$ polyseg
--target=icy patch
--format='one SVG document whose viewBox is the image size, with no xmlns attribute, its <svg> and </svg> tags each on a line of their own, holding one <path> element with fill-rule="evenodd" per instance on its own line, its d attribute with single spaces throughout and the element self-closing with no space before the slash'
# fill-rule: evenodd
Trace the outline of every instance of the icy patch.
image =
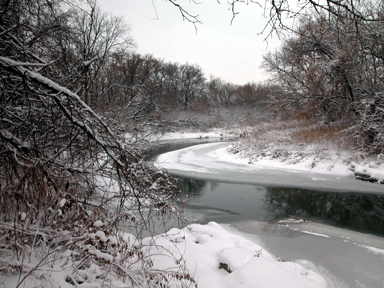
<svg viewBox="0 0 384 288">
<path fill-rule="evenodd" d="M 329 238 L 330 238 L 330 236 L 323 234 L 313 232 L 307 231 L 300 231 L 303 233 L 316 236 L 320 237 Z"/>
<path fill-rule="evenodd" d="M 384 256 L 384 251 L 383 249 L 379 249 L 375 247 L 363 245 L 358 245 L 361 246 L 363 248 L 367 249 L 368 251 L 378 255 Z"/>
<path fill-rule="evenodd" d="M 345 192 L 375 192 L 383 193 L 381 185 L 361 181 L 354 179 L 354 175 L 347 165 L 343 164 L 330 163 L 325 160 L 324 165 L 318 165 L 311 169 L 306 166 L 305 161 L 294 164 L 289 164 L 282 162 L 280 158 L 275 159 L 263 158 L 253 162 L 248 158 L 240 157 L 239 153 L 237 154 L 230 153 L 227 148 L 229 143 L 222 142 L 216 143 L 202 144 L 162 154 L 156 159 L 156 166 L 167 169 L 169 172 L 178 176 L 225 181 L 237 183 L 245 183 L 270 186 L 293 187 L 297 187 L 311 189 L 322 189 Z M 329 167 L 329 164 L 333 167 L 331 170 L 326 169 L 322 171 L 321 167 Z"/>
</svg>

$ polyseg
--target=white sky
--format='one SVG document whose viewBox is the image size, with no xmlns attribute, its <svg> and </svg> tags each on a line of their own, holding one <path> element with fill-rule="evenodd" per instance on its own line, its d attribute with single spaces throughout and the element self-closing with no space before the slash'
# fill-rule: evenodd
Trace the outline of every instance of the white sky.
<svg viewBox="0 0 384 288">
<path fill-rule="evenodd" d="M 226 0 L 220 0 L 221 5 L 215 0 L 201 0 L 199 5 L 186 0 L 177 3 L 184 3 L 192 14 L 199 14 L 199 19 L 204 23 L 197 26 L 197 32 L 191 23 L 183 21 L 178 9 L 168 2 L 164 0 L 99 0 L 99 5 L 105 10 L 119 16 L 123 15 L 127 24 L 131 27 L 131 35 L 137 45 L 137 52 L 141 54 L 151 54 L 155 57 L 170 62 L 197 64 L 202 68 L 207 78 L 211 75 L 236 84 L 243 84 L 261 81 L 268 77 L 260 67 L 262 56 L 269 50 L 274 50 L 279 44 L 277 37 L 268 40 L 268 43 L 264 41 L 265 35 L 258 35 L 262 30 L 266 22 L 262 15 L 262 9 L 255 4 L 249 5 L 238 5 L 238 12 L 241 12 L 236 17 L 231 25 L 232 14 Z"/>
</svg>

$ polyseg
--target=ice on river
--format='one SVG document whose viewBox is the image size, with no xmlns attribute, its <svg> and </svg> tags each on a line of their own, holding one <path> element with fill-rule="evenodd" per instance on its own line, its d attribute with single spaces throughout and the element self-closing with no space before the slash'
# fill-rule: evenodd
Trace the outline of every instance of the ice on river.
<svg viewBox="0 0 384 288">
<path fill-rule="evenodd" d="M 223 181 L 261 185 L 280 187 L 296 187 L 328 191 L 353 192 L 384 193 L 383 185 L 365 182 L 355 179 L 353 173 L 349 171 L 347 166 L 340 165 L 335 169 L 329 172 L 322 170 L 308 170 L 307 166 L 300 163 L 296 165 L 288 165 L 278 161 L 249 164 L 246 159 L 240 158 L 235 154 L 231 154 L 227 150 L 228 143 L 210 143 L 190 147 L 166 153 L 159 155 L 156 160 L 156 164 L 166 169 L 173 174 L 190 178 L 211 179 L 219 181 Z"/>
</svg>

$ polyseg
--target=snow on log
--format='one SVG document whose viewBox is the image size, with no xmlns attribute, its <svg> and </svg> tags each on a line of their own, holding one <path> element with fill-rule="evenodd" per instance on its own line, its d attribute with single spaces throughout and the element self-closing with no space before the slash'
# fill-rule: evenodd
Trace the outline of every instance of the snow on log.
<svg viewBox="0 0 384 288">
<path fill-rule="evenodd" d="M 353 162 L 351 164 L 350 170 L 354 172 L 355 178 L 361 180 L 371 182 L 384 184 L 384 171 L 379 170 L 370 168 L 366 168 Z"/>
</svg>

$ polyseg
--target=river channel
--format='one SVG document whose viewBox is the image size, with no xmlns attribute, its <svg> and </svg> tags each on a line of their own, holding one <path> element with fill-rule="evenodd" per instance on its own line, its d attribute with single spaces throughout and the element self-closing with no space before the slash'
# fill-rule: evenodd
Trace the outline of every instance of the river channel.
<svg viewBox="0 0 384 288">
<path fill-rule="evenodd" d="M 202 172 L 197 173 L 192 169 L 178 170 L 167 169 L 178 178 L 181 190 L 181 198 L 186 202 L 186 215 L 191 221 L 204 224 L 213 221 L 222 224 L 226 224 L 228 228 L 253 240 L 277 257 L 309 266 L 316 270 L 327 278 L 330 287 L 361 287 L 384 288 L 384 186 L 362 186 L 357 182 L 356 189 L 340 184 L 342 180 L 327 179 L 328 182 L 336 181 L 336 183 L 327 183 L 322 186 L 300 185 L 284 185 L 284 181 L 280 182 L 284 175 L 277 174 L 279 185 L 270 182 L 248 183 L 241 178 L 235 181 L 226 170 L 221 176 L 216 173 L 214 177 L 208 174 L 202 177 Z M 207 142 L 187 140 L 165 143 L 154 154 L 164 153 Z M 264 175 L 265 171 L 255 171 L 265 178 L 273 172 L 269 171 L 267 176 Z M 324 175 L 311 175 L 312 179 L 324 177 Z M 367 187 L 367 193 L 363 190 Z"/>
</svg>

